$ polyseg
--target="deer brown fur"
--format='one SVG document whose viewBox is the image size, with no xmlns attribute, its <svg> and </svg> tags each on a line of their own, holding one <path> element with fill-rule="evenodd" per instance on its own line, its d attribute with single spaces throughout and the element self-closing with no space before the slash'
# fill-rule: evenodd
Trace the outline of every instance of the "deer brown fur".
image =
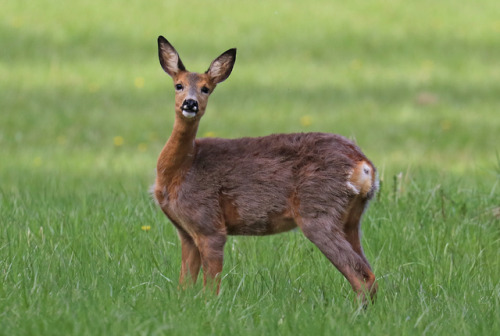
<svg viewBox="0 0 500 336">
<path fill-rule="evenodd" d="M 230 49 L 214 60 L 207 71 L 201 74 L 188 72 L 171 44 L 161 35 L 158 39 L 160 64 L 173 79 L 176 90 L 175 107 L 175 119 L 172 133 L 158 159 L 154 196 L 165 214 L 177 229 L 182 244 L 181 284 L 196 282 L 200 267 L 203 267 L 204 284 L 219 290 L 223 259 L 223 251 L 227 235 L 267 235 L 287 231 L 298 226 L 309 240 L 313 242 L 347 279 L 353 288 L 364 301 L 366 292 L 373 298 L 377 288 L 374 275 L 361 247 L 360 238 L 360 220 L 367 204 L 377 190 L 376 169 L 355 144 L 342 136 L 324 133 L 275 134 L 263 137 L 232 139 L 211 138 L 195 139 L 199 122 L 205 111 L 208 97 L 218 83 L 224 81 L 231 73 L 236 58 L 236 49 Z"/>
</svg>

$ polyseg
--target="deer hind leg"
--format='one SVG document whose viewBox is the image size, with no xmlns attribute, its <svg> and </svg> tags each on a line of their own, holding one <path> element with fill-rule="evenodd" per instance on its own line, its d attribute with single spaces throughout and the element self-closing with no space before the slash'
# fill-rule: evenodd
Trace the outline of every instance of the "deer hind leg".
<svg viewBox="0 0 500 336">
<path fill-rule="evenodd" d="M 183 230 L 179 229 L 178 232 L 181 241 L 182 251 L 182 257 L 180 277 L 179 281 L 182 287 L 186 287 L 186 285 L 196 283 L 198 275 L 200 270 L 201 264 L 201 258 L 199 250 L 194 241 L 192 237 Z"/>
<path fill-rule="evenodd" d="M 320 218 L 300 218 L 298 222 L 305 236 L 317 246 L 320 250 L 330 261 L 346 278 L 363 303 L 367 303 L 366 294 L 367 292 L 373 301 L 377 287 L 375 281 L 375 276 L 366 262 L 354 249 L 348 240 L 344 237 L 344 233 L 339 229 L 340 226 L 331 218 Z"/>
<path fill-rule="evenodd" d="M 220 278 L 223 267 L 223 259 L 224 247 L 226 240 L 226 234 L 215 234 L 208 236 L 198 236 L 196 242 L 200 252 L 203 271 L 203 277 L 204 287 L 213 290 L 218 294 L 220 287 Z"/>
<path fill-rule="evenodd" d="M 360 230 L 361 222 L 361 218 L 367 204 L 368 200 L 360 197 L 357 197 L 352 200 L 348 211 L 345 216 L 343 229 L 345 236 L 346 240 L 350 243 L 354 251 L 364 260 L 366 264 L 370 267 L 370 265 L 364 254 L 360 239 L 361 239 L 361 234 Z"/>
</svg>

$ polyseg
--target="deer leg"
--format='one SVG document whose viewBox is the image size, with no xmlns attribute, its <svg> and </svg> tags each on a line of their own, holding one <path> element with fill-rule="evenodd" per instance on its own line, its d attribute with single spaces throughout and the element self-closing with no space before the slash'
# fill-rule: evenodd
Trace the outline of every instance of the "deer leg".
<svg viewBox="0 0 500 336">
<path fill-rule="evenodd" d="M 192 237 L 183 230 L 179 229 L 178 232 L 181 241 L 182 251 L 182 259 L 180 277 L 179 281 L 181 285 L 185 287 L 185 285 L 190 283 L 192 284 L 196 283 L 200 268 L 201 264 L 201 259 L 199 250 L 196 245 Z"/>
<path fill-rule="evenodd" d="M 372 300 L 373 301 L 377 288 L 375 281 L 375 276 L 366 262 L 353 248 L 349 242 L 344 236 L 343 232 L 339 230 L 339 227 L 332 218 L 320 218 L 300 218 L 297 222 L 301 228 L 305 236 L 317 246 L 320 250 L 330 261 L 346 278 L 363 303 L 367 301 L 365 293 L 369 293 Z"/>
<path fill-rule="evenodd" d="M 223 266 L 223 259 L 224 247 L 226 240 L 226 234 L 218 234 L 214 235 L 197 237 L 197 245 L 200 252 L 203 271 L 204 287 L 207 287 L 215 291 L 218 295 L 220 286 L 220 277 Z"/>
<path fill-rule="evenodd" d="M 367 200 L 358 197 L 353 200 L 350 208 L 345 218 L 343 231 L 345 235 L 346 240 L 350 243 L 353 249 L 364 261 L 367 265 L 371 268 L 369 263 L 364 254 L 360 239 L 361 238 L 360 231 L 360 224 L 361 218 L 366 206 Z"/>
</svg>

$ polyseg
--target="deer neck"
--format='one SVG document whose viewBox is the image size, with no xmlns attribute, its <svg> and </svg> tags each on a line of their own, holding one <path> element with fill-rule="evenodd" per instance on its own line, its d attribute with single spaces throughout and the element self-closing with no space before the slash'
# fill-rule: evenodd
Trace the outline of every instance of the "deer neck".
<svg viewBox="0 0 500 336">
<path fill-rule="evenodd" d="M 191 121 L 186 121 L 176 116 L 172 133 L 169 138 L 160 154 L 157 165 L 157 184 L 164 186 L 172 193 L 177 189 L 178 185 L 182 182 L 183 178 L 191 166 L 195 156 L 195 139 L 198 128 L 199 120 Z"/>
</svg>

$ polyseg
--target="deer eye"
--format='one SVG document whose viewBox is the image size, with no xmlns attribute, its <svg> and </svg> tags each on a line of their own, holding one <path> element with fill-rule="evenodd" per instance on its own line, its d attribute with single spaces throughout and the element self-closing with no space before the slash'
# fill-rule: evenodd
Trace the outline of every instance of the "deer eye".
<svg viewBox="0 0 500 336">
<path fill-rule="evenodd" d="M 208 88 L 205 86 L 204 85 L 201 89 L 201 92 L 205 94 L 208 94 L 210 92 L 209 88 Z"/>
<path fill-rule="evenodd" d="M 176 90 L 180 90 L 179 91 L 183 89 L 183 85 L 181 84 L 176 84 L 175 87 Z"/>
</svg>

